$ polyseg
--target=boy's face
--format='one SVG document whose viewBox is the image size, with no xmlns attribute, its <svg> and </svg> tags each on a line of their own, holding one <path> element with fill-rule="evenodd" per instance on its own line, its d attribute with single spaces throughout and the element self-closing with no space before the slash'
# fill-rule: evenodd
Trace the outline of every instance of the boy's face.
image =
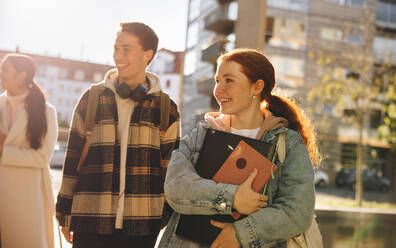
<svg viewBox="0 0 396 248">
<path fill-rule="evenodd" d="M 120 82 L 124 82 L 138 78 L 142 73 L 145 73 L 148 64 L 153 55 L 153 51 L 151 50 L 144 51 L 138 37 L 134 35 L 124 31 L 119 33 L 115 41 L 113 57 L 116 66 L 118 70 Z"/>
</svg>

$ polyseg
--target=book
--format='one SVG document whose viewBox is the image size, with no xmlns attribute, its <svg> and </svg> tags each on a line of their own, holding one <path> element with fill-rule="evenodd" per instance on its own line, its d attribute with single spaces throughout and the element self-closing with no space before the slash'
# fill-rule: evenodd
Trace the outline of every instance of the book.
<svg viewBox="0 0 396 248">
<path fill-rule="evenodd" d="M 258 173 L 252 185 L 254 191 L 260 192 L 268 181 L 271 175 L 271 169 L 273 174 L 278 167 L 271 162 L 275 154 L 275 145 L 258 140 L 225 132 L 212 129 L 208 129 L 204 140 L 196 166 L 196 170 L 199 175 L 204 178 L 213 180 L 219 183 L 225 183 L 238 185 L 244 182 L 254 168 L 258 168 Z M 210 224 L 211 219 L 216 221 L 232 223 L 237 219 L 246 217 L 236 213 L 232 215 L 180 215 L 179 222 L 176 230 L 176 234 L 187 239 L 206 245 L 210 245 L 222 230 Z"/>
</svg>

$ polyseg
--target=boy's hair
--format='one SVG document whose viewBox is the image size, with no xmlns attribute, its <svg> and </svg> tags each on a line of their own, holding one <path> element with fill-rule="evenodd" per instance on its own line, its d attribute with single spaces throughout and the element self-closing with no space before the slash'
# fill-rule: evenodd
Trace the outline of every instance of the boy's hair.
<svg viewBox="0 0 396 248">
<path fill-rule="evenodd" d="M 155 33 L 152 28 L 151 28 L 147 25 L 143 23 L 137 22 L 128 22 L 126 23 L 120 23 L 121 29 L 117 34 L 117 35 L 121 32 L 127 32 L 139 38 L 140 43 L 145 51 L 150 50 L 154 51 L 153 52 L 153 56 L 148 63 L 149 65 L 156 53 L 158 46 L 158 37 Z"/>
</svg>

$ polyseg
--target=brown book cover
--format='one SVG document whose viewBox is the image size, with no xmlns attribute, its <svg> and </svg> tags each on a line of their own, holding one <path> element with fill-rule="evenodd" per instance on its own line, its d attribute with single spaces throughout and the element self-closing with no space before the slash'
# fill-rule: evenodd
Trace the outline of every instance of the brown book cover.
<svg viewBox="0 0 396 248">
<path fill-rule="evenodd" d="M 252 184 L 252 189 L 256 192 L 260 192 L 271 177 L 271 173 L 275 173 L 278 167 L 252 147 L 242 140 L 238 144 L 235 148 L 229 147 L 233 150 L 232 152 L 220 168 L 212 179 L 218 183 L 223 183 L 239 185 L 243 183 L 256 167 L 257 171 L 257 174 Z M 239 219 L 241 215 L 239 213 L 235 213 L 232 215 L 234 219 Z"/>
<path fill-rule="evenodd" d="M 258 174 L 253 184 L 253 190 L 260 192 L 270 177 L 271 173 L 272 161 L 275 155 L 275 145 L 259 140 L 249 138 L 218 130 L 208 129 L 203 143 L 197 163 L 195 167 L 197 172 L 201 177 L 219 182 L 234 184 L 238 185 L 245 181 L 254 168 L 258 168 Z M 181 214 L 179 220 L 176 230 L 176 234 L 185 238 L 210 246 L 222 229 L 220 229 L 210 224 L 210 220 L 214 220 L 231 223 L 246 216 L 237 213 L 233 215 L 187 215 Z M 273 174 L 278 168 L 273 166 Z M 222 181 L 224 179 L 233 181 Z M 232 177 L 224 176 L 229 174 Z"/>
<path fill-rule="evenodd" d="M 252 187 L 255 192 L 260 192 L 271 177 L 271 169 L 274 174 L 278 168 L 278 167 L 248 144 L 242 140 L 238 144 L 235 148 L 234 147 L 232 152 L 218 171 L 212 179 L 218 183 L 223 183 L 239 185 L 243 183 L 252 172 L 255 168 L 259 171 L 254 181 L 253 182 Z"/>
</svg>

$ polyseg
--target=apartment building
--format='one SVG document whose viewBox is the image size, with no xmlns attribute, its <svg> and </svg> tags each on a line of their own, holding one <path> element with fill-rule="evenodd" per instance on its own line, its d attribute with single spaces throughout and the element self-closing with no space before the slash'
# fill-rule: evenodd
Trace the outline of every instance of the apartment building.
<svg viewBox="0 0 396 248">
<path fill-rule="evenodd" d="M 161 87 L 164 92 L 168 93 L 170 97 L 175 103 L 180 104 L 179 100 L 181 99 L 180 95 L 181 93 L 182 69 L 183 64 L 184 52 L 167 50 L 168 49 L 161 48 L 156 54 L 153 60 L 148 69 L 148 71 L 155 73 L 160 79 Z"/>
<path fill-rule="evenodd" d="M 384 0 L 254 0 L 247 1 L 239 0 L 190 0 L 189 5 L 183 90 L 184 96 L 182 117 L 184 130 L 191 129 L 195 120 L 201 119 L 204 112 L 217 110 L 217 105 L 212 96 L 213 82 L 216 59 L 219 55 L 235 47 L 249 47 L 264 51 L 275 67 L 277 84 L 282 94 L 295 98 L 304 107 L 310 106 L 305 97 L 307 92 L 318 83 L 323 69 L 312 54 L 319 53 L 332 55 L 340 62 L 339 66 L 346 76 L 353 72 L 348 69 L 348 61 L 343 54 L 350 51 L 366 52 L 375 58 L 374 65 L 380 65 L 386 56 L 396 63 L 396 2 Z M 321 149 L 327 156 L 322 166 L 330 172 L 334 172 L 342 167 L 351 166 L 356 158 L 357 129 L 342 123 L 334 114 L 334 108 L 327 106 L 319 106 L 323 112 L 331 116 L 327 130 L 320 130 L 320 139 Z M 377 166 L 384 161 L 389 146 L 378 139 L 377 127 L 382 120 L 383 114 L 379 108 L 372 112 L 365 128 L 364 139 L 367 166 Z M 315 121 L 321 116 L 310 116 Z"/>
</svg>

